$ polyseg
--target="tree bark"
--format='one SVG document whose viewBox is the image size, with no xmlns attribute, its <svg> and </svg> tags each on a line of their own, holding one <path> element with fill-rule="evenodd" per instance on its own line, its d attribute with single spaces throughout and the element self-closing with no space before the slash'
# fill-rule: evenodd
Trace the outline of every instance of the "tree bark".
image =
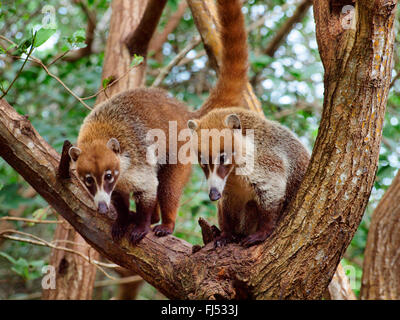
<svg viewBox="0 0 400 320">
<path fill-rule="evenodd" d="M 56 285 L 55 289 L 44 289 L 42 292 L 42 300 L 91 300 L 96 273 L 96 267 L 79 256 L 78 255 L 58 250 L 52 250 L 49 265 L 54 266 L 56 274 Z M 62 245 L 83 253 L 84 255 L 97 260 L 100 255 L 87 244 L 83 238 L 67 223 L 62 223 L 57 226 L 54 236 L 54 241 L 61 241 Z"/>
<path fill-rule="evenodd" d="M 105 51 L 105 56 L 103 68 L 102 79 L 109 78 L 111 82 L 125 75 L 122 79 L 108 88 L 98 96 L 96 104 L 122 91 L 142 86 L 146 69 L 145 63 L 129 71 L 131 68 L 132 55 L 129 51 L 128 47 L 125 45 L 125 41 L 136 28 L 139 24 L 148 1 L 146 0 L 137 0 L 133 1 L 125 0 L 113 0 L 111 4 L 112 10 L 112 17 L 110 23 L 110 28 Z"/>
<path fill-rule="evenodd" d="M 365 299 L 400 300 L 400 265 L 399 261 L 400 255 L 400 235 L 399 231 L 400 221 L 400 171 L 391 185 L 384 195 L 374 212 L 368 234 L 367 244 L 364 255 L 364 260 L 361 293 L 361 299 Z"/>
<path fill-rule="evenodd" d="M 37 133 L 26 118 L 18 114 L 4 100 L 0 100 L 0 155 L 11 165 L 96 249 L 114 262 L 131 270 L 135 271 L 169 298 L 192 299 L 230 299 L 234 298 L 277 299 L 317 299 L 322 297 L 329 284 L 343 254 L 358 227 L 370 194 L 377 166 L 383 119 L 390 81 L 394 37 L 393 26 L 396 1 L 358 1 L 356 7 L 355 29 L 341 29 L 339 12 L 331 11 L 331 1 L 320 0 L 314 2 L 318 42 L 325 70 L 325 90 L 324 107 L 319 132 L 307 173 L 295 199 L 273 233 L 263 244 L 246 249 L 234 244 L 216 250 L 211 243 L 193 254 L 191 244 L 171 236 L 159 238 L 150 233 L 136 246 L 132 246 L 126 237 L 119 243 L 114 243 L 110 236 L 111 218 L 98 214 L 90 197 L 74 176 L 69 180 L 58 180 L 55 173 L 60 157 Z"/>
</svg>

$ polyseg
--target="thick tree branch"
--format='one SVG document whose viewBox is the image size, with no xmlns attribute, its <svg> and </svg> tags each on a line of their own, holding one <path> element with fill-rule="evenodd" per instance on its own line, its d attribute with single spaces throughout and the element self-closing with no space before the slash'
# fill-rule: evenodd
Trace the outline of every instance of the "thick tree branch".
<svg viewBox="0 0 400 320">
<path fill-rule="evenodd" d="M 146 57 L 148 52 L 149 44 L 157 27 L 159 21 L 167 1 L 168 0 L 150 0 L 148 3 L 140 23 L 136 29 L 127 36 L 125 43 L 128 48 L 131 55 L 137 54 Z"/>
<path fill-rule="evenodd" d="M 149 51 L 153 51 L 157 54 L 161 49 L 164 43 L 168 40 L 168 35 L 174 31 L 177 27 L 188 6 L 186 0 L 181 0 L 176 12 L 175 12 L 169 17 L 168 22 L 162 31 L 154 34 L 150 42 L 149 47 Z"/>
</svg>

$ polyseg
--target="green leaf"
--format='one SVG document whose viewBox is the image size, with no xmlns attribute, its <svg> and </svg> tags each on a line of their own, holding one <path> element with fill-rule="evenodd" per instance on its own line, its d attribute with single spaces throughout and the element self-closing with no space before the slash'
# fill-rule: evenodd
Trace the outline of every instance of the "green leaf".
<svg viewBox="0 0 400 320">
<path fill-rule="evenodd" d="M 17 263 L 16 262 L 16 260 L 12 257 L 6 253 L 4 252 L 0 252 L 0 256 L 4 257 L 6 259 L 13 264 Z"/>
<path fill-rule="evenodd" d="M 73 36 L 74 42 L 85 42 L 86 38 L 86 35 L 85 30 L 81 29 L 73 33 Z"/>
<path fill-rule="evenodd" d="M 112 76 L 109 77 L 104 79 L 103 78 L 102 84 L 103 88 L 106 88 L 111 81 L 112 81 L 114 77 Z"/>
<path fill-rule="evenodd" d="M 135 67 L 139 65 L 143 62 L 144 58 L 142 56 L 134 54 L 134 57 L 130 65 L 130 67 Z"/>
<path fill-rule="evenodd" d="M 9 255 L 3 252 L 0 252 L 0 256 L 2 256 L 8 260 L 13 265 L 11 269 L 12 270 L 20 276 L 26 280 L 31 280 L 36 279 L 42 276 L 41 272 L 44 265 L 45 267 L 45 262 L 42 260 L 38 260 L 28 261 L 25 259 L 20 257 L 18 260 L 15 259 Z"/>
<path fill-rule="evenodd" d="M 50 29 L 40 28 L 36 33 L 35 40 L 33 45 L 36 47 L 39 47 L 47 41 L 56 31 L 56 29 Z"/>
</svg>

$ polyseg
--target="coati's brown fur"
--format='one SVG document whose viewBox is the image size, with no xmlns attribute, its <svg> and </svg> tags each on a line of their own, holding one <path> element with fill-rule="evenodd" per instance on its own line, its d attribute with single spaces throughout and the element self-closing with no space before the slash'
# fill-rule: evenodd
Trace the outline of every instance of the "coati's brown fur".
<svg viewBox="0 0 400 320">
<path fill-rule="evenodd" d="M 243 89 L 242 78 L 247 74 L 247 50 L 243 46 L 246 42 L 243 17 L 237 13 L 236 1 L 218 0 L 219 11 L 227 17 L 221 24 L 222 46 L 230 49 L 224 50 L 220 75 L 215 89 L 201 109 L 190 113 L 185 105 L 168 96 L 167 92 L 159 89 L 136 89 L 124 92 L 97 106 L 86 118 L 80 130 L 77 146 L 71 148 L 69 154 L 74 163 L 78 175 L 93 196 L 99 213 L 107 213 L 111 200 L 117 209 L 118 217 L 112 228 L 112 235 L 115 240 L 120 239 L 125 233 L 129 224 L 134 223 L 134 227 L 130 236 L 132 243 L 138 243 L 150 229 L 151 223 L 158 222 L 160 209 L 163 223 L 153 228 L 156 236 L 163 236 L 173 232 L 178 207 L 183 188 L 190 174 L 191 164 L 163 164 L 158 158 L 155 164 L 147 162 L 146 155 L 149 145 L 145 138 L 150 129 L 161 129 L 166 134 L 166 141 L 169 141 L 168 121 L 176 121 L 178 132 L 185 128 L 189 119 L 203 116 L 215 107 L 227 107 L 239 101 L 241 96 L 236 93 Z M 136 203 L 136 212 L 133 216 L 129 210 L 129 200 L 132 192 Z M 178 141 L 178 151 L 183 143 Z M 167 159 L 171 156 L 167 147 Z"/>
<path fill-rule="evenodd" d="M 176 121 L 178 131 L 184 129 L 190 114 L 185 105 L 170 97 L 163 90 L 142 88 L 121 93 L 96 107 L 87 117 L 82 125 L 76 146 L 81 150 L 75 157 L 76 148 L 70 151 L 71 157 L 75 160 L 78 176 L 85 182 L 86 175 L 91 175 L 97 183 L 98 189 L 103 185 L 107 188 L 106 193 L 112 192 L 114 200 L 118 199 L 118 217 L 111 233 L 116 240 L 125 233 L 127 227 L 134 217 L 135 226 L 131 235 L 131 241 L 136 244 L 149 230 L 150 224 L 158 221 L 158 205 L 162 215 L 162 224 L 154 228 L 158 237 L 171 233 L 174 228 L 176 215 L 182 190 L 189 177 L 191 169 L 190 165 L 149 163 L 146 160 L 149 143 L 146 139 L 147 132 L 151 129 L 160 129 L 165 132 L 167 142 L 169 138 L 168 121 Z M 136 216 L 131 218 L 129 211 L 129 196 L 132 192 L 136 203 Z M 104 178 L 106 171 L 111 171 L 113 178 L 114 185 L 108 187 Z M 115 148 L 108 145 L 112 138 L 120 144 Z M 86 185 L 96 200 L 96 190 L 91 191 L 91 185 Z"/>
<path fill-rule="evenodd" d="M 199 157 L 200 164 L 207 178 L 209 186 L 209 195 L 211 200 L 220 200 L 218 204 L 218 215 L 220 227 L 222 232 L 215 242 L 215 246 L 222 246 L 227 243 L 240 240 L 243 246 L 249 247 L 265 240 L 273 230 L 282 213 L 295 195 L 306 171 L 309 160 L 309 153 L 293 133 L 278 123 L 265 119 L 255 112 L 237 107 L 243 105 L 241 100 L 242 92 L 247 81 L 247 72 L 244 72 L 233 82 L 224 82 L 223 86 L 232 86 L 220 91 L 216 90 L 206 105 L 209 111 L 198 120 L 192 120 L 188 121 L 188 127 L 197 134 L 198 140 L 194 147 Z M 221 24 L 225 30 L 235 29 L 231 36 L 245 34 L 244 21 L 239 0 L 218 1 Z M 238 70 L 247 68 L 247 44 L 243 43 L 243 36 L 239 36 L 242 41 L 240 48 L 236 48 L 239 56 L 246 58 L 237 61 L 235 65 Z M 213 130 L 212 129 L 228 131 L 226 135 L 217 137 L 216 133 L 201 141 L 201 130 Z M 223 10 L 222 5 L 226 6 L 228 1 L 231 9 L 229 15 Z M 247 135 L 247 130 L 254 130 L 254 139 Z M 225 46 L 223 49 L 224 55 L 228 55 L 230 48 Z M 253 162 L 253 168 L 248 168 L 244 165 Z M 225 147 L 224 143 L 228 138 L 232 140 Z M 239 174 L 235 171 L 239 168 L 243 170 Z M 234 42 L 239 45 L 240 41 Z"/>
</svg>

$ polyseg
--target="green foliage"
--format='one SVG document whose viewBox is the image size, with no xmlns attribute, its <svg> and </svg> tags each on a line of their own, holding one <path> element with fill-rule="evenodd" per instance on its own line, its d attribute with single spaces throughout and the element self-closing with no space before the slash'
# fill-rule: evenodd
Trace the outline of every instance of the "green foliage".
<svg viewBox="0 0 400 320">
<path fill-rule="evenodd" d="M 37 279 L 42 276 L 42 269 L 45 265 L 45 262 L 42 260 L 36 260 L 28 261 L 21 257 L 15 259 L 6 253 L 4 252 L 0 252 L 0 256 L 8 260 L 12 265 L 11 270 L 15 272 L 25 280 L 32 280 Z"/>
<path fill-rule="evenodd" d="M 36 32 L 35 39 L 33 43 L 34 48 L 35 47 L 39 47 L 47 41 L 56 31 L 56 29 L 45 28 L 41 28 Z"/>
</svg>

